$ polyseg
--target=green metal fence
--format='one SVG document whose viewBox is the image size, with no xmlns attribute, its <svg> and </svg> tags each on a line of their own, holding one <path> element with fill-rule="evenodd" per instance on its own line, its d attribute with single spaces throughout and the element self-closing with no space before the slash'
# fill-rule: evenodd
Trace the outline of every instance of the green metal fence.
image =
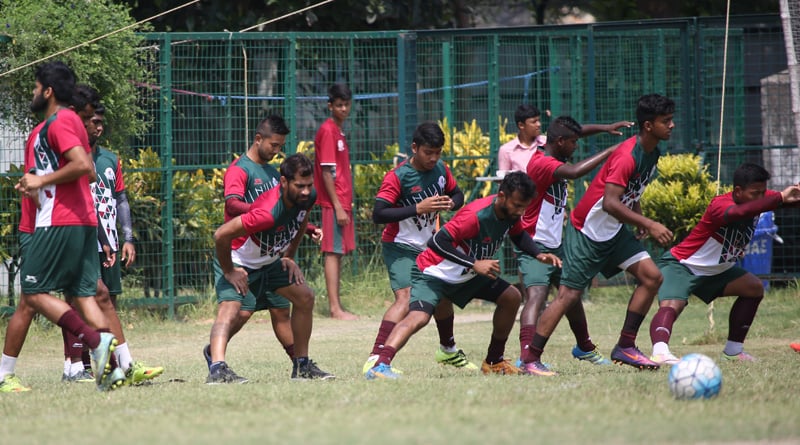
<svg viewBox="0 0 800 445">
<path fill-rule="evenodd" d="M 349 260 L 353 274 L 372 261 L 379 261 L 379 228 L 371 222 L 371 207 L 383 172 L 392 166 L 393 153 L 386 148 L 398 143 L 401 154 L 408 151 L 413 128 L 423 120 L 447 120 L 452 146 L 445 147 L 447 161 L 461 164 L 456 180 L 473 197 L 488 191 L 475 177 L 493 171 L 496 148 L 516 131 L 512 111 L 524 101 L 556 115 L 569 114 L 584 123 L 634 120 L 635 99 L 653 91 L 671 96 L 677 102 L 676 128 L 666 150 L 673 153 L 701 153 L 716 172 L 723 74 L 724 22 L 720 19 L 690 19 L 501 29 L 351 33 L 163 33 L 146 35 L 155 83 L 139 86 L 141 100 L 152 123 L 150 133 L 120 150 L 127 161 L 128 189 L 133 198 L 139 250 L 139 267 L 126 278 L 131 294 L 170 304 L 211 292 L 211 233 L 222 220 L 221 170 L 248 147 L 257 124 L 268 112 L 282 114 L 291 126 L 286 152 L 309 151 L 317 128 L 327 116 L 326 91 L 333 82 L 347 82 L 355 94 L 351 116 L 345 127 L 354 167 L 357 252 Z M 729 181 L 732 170 L 743 159 L 771 165 L 764 153 L 796 147 L 797 143 L 790 131 L 768 124 L 772 118 L 790 119 L 791 103 L 787 104 L 788 80 L 769 82 L 787 68 L 779 16 L 733 17 L 729 31 L 722 150 L 722 181 Z M 800 272 L 793 253 L 799 241 L 793 234 L 800 222 L 790 213 L 777 219 L 786 247 L 776 246 L 773 271 L 794 276 Z M 304 266 L 311 275 L 321 273 L 321 258 L 315 247 L 305 243 L 299 252 Z M 620 140 L 607 134 L 585 140 L 576 157 L 583 157 Z M 14 136 L 3 137 L 3 171 L 23 157 Z M 797 163 L 771 184 L 777 188 L 799 178 Z M 463 128 L 474 120 L 481 131 L 478 135 Z M 463 144 L 485 147 L 478 153 Z M 579 181 L 575 185 L 579 196 L 584 185 Z"/>
</svg>

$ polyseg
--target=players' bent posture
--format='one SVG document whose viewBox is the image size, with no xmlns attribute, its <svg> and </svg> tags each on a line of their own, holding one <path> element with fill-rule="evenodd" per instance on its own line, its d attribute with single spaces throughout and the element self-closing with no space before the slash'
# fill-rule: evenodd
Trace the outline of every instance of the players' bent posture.
<svg viewBox="0 0 800 445">
<path fill-rule="evenodd" d="M 610 155 L 619 145 L 612 146 L 576 164 L 567 164 L 577 147 L 577 143 L 583 132 L 581 125 L 570 116 L 560 116 L 553 121 L 548 129 L 547 142 L 542 151 L 537 151 L 531 158 L 527 166 L 527 174 L 534 182 L 539 192 L 521 219 L 522 226 L 530 235 L 541 252 L 550 253 L 563 258 L 562 238 L 567 198 L 567 179 L 576 179 L 589 173 Z M 538 374 L 539 370 L 531 356 L 530 345 L 536 331 L 537 320 L 547 298 L 551 285 L 558 286 L 561 276 L 561 269 L 555 266 L 540 263 L 526 253 L 517 251 L 519 270 L 527 296 L 520 318 L 520 343 L 521 347 L 520 366 L 530 373 Z M 611 364 L 599 352 L 589 336 L 585 315 L 568 311 L 566 315 L 577 342 L 572 351 L 573 357 L 595 364 Z M 582 306 L 576 305 L 574 311 L 582 311 Z"/>
<path fill-rule="evenodd" d="M 290 131 L 282 117 L 272 115 L 267 117 L 260 122 L 252 143 L 245 154 L 230 164 L 224 176 L 225 222 L 247 212 L 258 196 L 279 184 L 280 173 L 269 163 L 280 153 L 285 143 L 286 137 Z M 290 318 L 290 303 L 286 298 L 268 291 L 260 301 L 264 304 L 253 308 L 243 306 L 229 334 L 229 341 L 249 319 L 254 311 L 268 309 L 274 333 L 291 361 L 294 357 L 294 340 L 292 333 Z M 210 345 L 206 345 L 203 351 L 208 367 L 211 365 Z"/>
<path fill-rule="evenodd" d="M 206 384 L 245 383 L 246 379 L 235 374 L 224 361 L 227 344 L 241 309 L 253 311 L 268 292 L 275 292 L 292 302 L 291 326 L 295 343 L 292 375 L 292 379 L 333 379 L 333 375 L 319 369 L 308 356 L 308 345 L 312 330 L 314 299 L 313 291 L 305 284 L 303 274 L 292 258 L 306 229 L 309 212 L 316 198 L 313 183 L 313 163 L 302 154 L 295 154 L 284 160 L 280 167 L 280 186 L 263 193 L 254 201 L 247 212 L 221 225 L 214 234 L 218 266 L 215 271 L 216 290 L 219 308 L 210 336 L 210 350 L 212 361 Z"/>
<path fill-rule="evenodd" d="M 113 354 L 117 341 L 108 330 L 108 322 L 95 301 L 96 283 L 99 272 L 97 257 L 97 220 L 89 187 L 89 175 L 94 171 L 88 151 L 89 145 L 87 134 L 81 119 L 67 107 L 75 86 L 75 76 L 71 69 L 61 62 L 51 62 L 38 67 L 35 74 L 36 81 L 31 109 L 35 113 L 43 112 L 46 118 L 33 131 L 26 144 L 26 158 L 35 161 L 33 169 L 22 177 L 15 188 L 28 198 L 33 198 L 37 211 L 34 231 L 25 249 L 25 260 L 22 265 L 22 298 L 26 307 L 32 308 L 54 323 L 81 338 L 90 349 L 95 366 L 97 387 L 101 390 L 112 390 L 125 381 L 125 373 L 116 366 Z M 1 381 L 0 392 L 27 390 L 8 370 L 9 364 L 13 371 L 13 360 L 0 366 Z M 72 297 L 87 323 L 65 302 L 49 293 L 60 288 L 66 296 Z M 24 330 L 6 333 L 18 337 L 10 340 L 21 349 L 28 329 L 24 326 Z"/>
<path fill-rule="evenodd" d="M 395 325 L 408 314 L 411 282 L 411 270 L 418 256 L 425 248 L 427 241 L 435 232 L 440 211 L 458 210 L 463 204 L 464 197 L 448 167 L 440 158 L 445 135 L 435 122 L 426 122 L 419 125 L 413 135 L 411 147 L 413 156 L 386 174 L 377 195 L 373 213 L 373 222 L 386 224 L 382 237 L 382 250 L 395 300 L 385 313 L 380 325 L 371 353 L 362 370 L 366 374 L 377 360 L 385 342 Z M 468 369 L 477 370 L 477 366 L 469 362 L 464 352 L 456 347 L 453 331 L 453 307 L 451 301 L 443 300 L 434 315 L 439 335 L 440 345 L 434 357 L 440 363 Z"/>
<path fill-rule="evenodd" d="M 505 345 L 512 329 L 521 300 L 519 291 L 501 278 L 499 261 L 492 258 L 507 235 L 521 249 L 540 261 L 560 265 L 560 259 L 552 254 L 540 253 L 530 237 L 522 228 L 519 219 L 534 198 L 536 185 L 522 171 L 505 175 L 497 194 L 471 202 L 463 208 L 429 240 L 427 249 L 418 256 L 416 266 L 412 271 L 412 283 L 409 312 L 392 330 L 376 363 L 366 374 L 367 379 L 396 379 L 399 375 L 390 367 L 394 356 L 406 343 L 411 336 L 428 323 L 437 305 L 446 298 L 462 308 L 473 299 L 477 298 L 496 303 L 491 338 L 486 357 L 481 367 L 482 373 L 517 374 L 523 372 L 504 358 Z"/>
<path fill-rule="evenodd" d="M 345 320 L 354 320 L 358 317 L 346 310 L 341 306 L 340 289 L 341 257 L 355 249 L 355 236 L 352 203 L 353 190 L 349 150 L 343 129 L 344 122 L 349 116 L 351 109 L 352 92 L 345 84 L 333 84 L 329 90 L 329 99 L 327 105 L 331 115 L 320 127 L 315 137 L 314 179 L 318 194 L 318 202 L 321 208 L 322 229 L 325 234 L 321 247 L 324 257 L 324 274 L 331 318 Z"/>
<path fill-rule="evenodd" d="M 624 224 L 637 226 L 639 236 L 649 235 L 663 246 L 672 241 L 672 232 L 661 224 L 642 215 L 639 200 L 646 186 L 655 177 L 659 155 L 658 142 L 669 139 L 673 126 L 674 102 L 666 97 L 654 94 L 639 98 L 636 112 L 639 134 L 623 142 L 609 157 L 570 216 L 570 223 L 566 237 L 564 265 L 557 298 L 544 310 L 538 322 L 530 347 L 531 367 L 537 368 L 537 375 L 546 376 L 556 375 L 540 359 L 547 342 L 562 317 L 570 311 L 574 320 L 585 317 L 580 296 L 598 271 L 609 277 L 623 270 L 633 274 L 637 283 L 628 305 L 626 316 L 617 345 L 612 350 L 611 357 L 613 361 L 641 368 L 655 369 L 659 366 L 639 351 L 635 344 L 636 336 L 662 281 L 661 273 L 638 239 Z"/>
<path fill-rule="evenodd" d="M 760 214 L 784 206 L 796 206 L 800 201 L 800 187 L 793 185 L 780 192 L 766 189 L 770 174 L 762 167 L 748 162 L 738 167 L 733 176 L 733 191 L 713 198 L 700 220 L 685 239 L 662 256 L 659 263 L 664 279 L 659 291 L 659 308 L 650 324 L 650 334 L 653 345 L 653 354 L 651 358 L 655 363 L 672 365 L 680 360 L 670 352 L 668 346 L 674 323 L 688 303 L 689 294 L 694 294 L 707 304 L 722 296 L 737 296 L 729 315 L 729 333 L 722 355 L 724 360 L 755 361 L 754 357 L 743 351 L 743 344 L 764 294 L 763 284 L 755 275 L 737 266 L 735 262 L 743 256 L 747 245 L 751 239 Z"/>
</svg>

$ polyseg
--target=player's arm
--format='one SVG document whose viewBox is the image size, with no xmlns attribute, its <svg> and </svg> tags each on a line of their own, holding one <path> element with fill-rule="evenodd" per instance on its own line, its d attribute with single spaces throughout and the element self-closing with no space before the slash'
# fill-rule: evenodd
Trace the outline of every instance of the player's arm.
<svg viewBox="0 0 800 445">
<path fill-rule="evenodd" d="M 225 277 L 234 287 L 238 293 L 244 294 L 248 291 L 247 272 L 242 268 L 238 267 L 234 267 L 231 255 L 231 243 L 235 238 L 247 235 L 247 232 L 244 227 L 241 220 L 241 216 L 237 216 L 220 226 L 214 233 L 215 250 L 220 267 Z"/>
<path fill-rule="evenodd" d="M 612 135 L 622 135 L 620 128 L 631 128 L 636 123 L 628 121 L 620 121 L 609 124 L 588 124 L 582 125 L 582 130 L 581 135 L 582 137 L 594 135 L 600 133 L 608 133 Z"/>
<path fill-rule="evenodd" d="M 48 185 L 60 184 L 73 181 L 85 175 L 89 176 L 94 173 L 94 165 L 92 160 L 88 155 L 82 146 L 76 146 L 69 149 L 62 154 L 67 161 L 64 166 L 53 172 L 42 176 L 38 176 L 27 172 L 20 180 L 18 184 L 20 191 L 29 192 L 36 190 Z"/>
<path fill-rule="evenodd" d="M 645 230 L 652 238 L 662 245 L 668 245 L 672 240 L 673 233 L 663 225 L 644 216 L 632 210 L 623 204 L 621 199 L 626 189 L 620 185 L 608 182 L 605 186 L 603 202 L 602 206 L 605 211 L 624 224 L 630 224 Z"/>
<path fill-rule="evenodd" d="M 452 206 L 449 210 L 454 211 L 460 209 L 463 205 L 465 201 L 465 197 L 463 191 L 456 185 L 454 189 L 446 194 L 451 198 Z"/>
<path fill-rule="evenodd" d="M 294 260 L 295 255 L 303 236 L 306 232 L 308 224 L 309 215 L 307 212 L 305 217 L 295 236 L 281 259 L 283 270 L 287 270 L 288 274 L 289 282 L 296 284 L 304 284 L 304 275 Z"/>
<path fill-rule="evenodd" d="M 775 192 L 768 192 L 764 197 L 750 202 L 734 205 L 725 210 L 724 220 L 727 223 L 755 217 L 761 213 L 767 211 L 774 210 L 780 207 L 795 207 L 800 201 L 800 188 L 794 185 L 788 187 L 779 193 Z"/>
<path fill-rule="evenodd" d="M 322 173 L 321 175 L 324 189 L 327 193 L 333 207 L 338 225 L 343 226 L 349 224 L 349 217 L 340 202 L 336 193 L 335 182 L 332 171 L 333 166 L 329 165 L 321 165 Z"/>
<path fill-rule="evenodd" d="M 523 230 L 519 234 L 513 235 L 509 235 L 509 239 L 522 251 L 535 258 L 540 262 L 554 265 L 558 267 L 562 267 L 561 259 L 556 255 L 548 253 L 543 253 L 539 250 L 530 234 Z"/>
<path fill-rule="evenodd" d="M 134 239 L 130 206 L 126 191 L 123 190 L 118 193 L 117 200 L 117 210 L 118 218 L 121 228 L 123 238 L 122 255 L 122 260 L 127 268 L 135 261 L 136 253 L 134 243 Z"/>
<path fill-rule="evenodd" d="M 225 201 L 225 212 L 232 216 L 238 216 L 245 213 L 250 210 L 251 204 L 246 202 L 240 197 L 236 196 L 228 196 Z"/>
<path fill-rule="evenodd" d="M 454 245 L 454 241 L 452 237 L 446 229 L 444 228 L 440 230 L 429 239 L 427 246 L 440 256 L 448 260 L 466 268 L 473 268 L 477 259 L 457 249 Z"/>
<path fill-rule="evenodd" d="M 511 162 L 510 157 L 506 151 L 507 150 L 498 150 L 498 170 L 511 170 Z"/>
<path fill-rule="evenodd" d="M 554 175 L 560 179 L 576 179 L 589 173 L 607 159 L 610 155 L 620 144 L 615 144 L 602 151 L 595 154 L 574 164 L 564 164 L 560 166 L 555 170 Z"/>
</svg>

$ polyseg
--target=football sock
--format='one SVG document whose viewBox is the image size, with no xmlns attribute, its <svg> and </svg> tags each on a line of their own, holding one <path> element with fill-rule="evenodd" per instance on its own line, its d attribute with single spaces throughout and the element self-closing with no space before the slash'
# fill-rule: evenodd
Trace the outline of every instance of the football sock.
<svg viewBox="0 0 800 445">
<path fill-rule="evenodd" d="M 83 350 L 83 342 L 78 337 L 71 333 L 67 330 L 62 328 L 62 336 L 64 343 L 64 356 L 69 358 L 76 357 L 81 357 Z"/>
<path fill-rule="evenodd" d="M 455 345 L 451 346 L 447 346 L 443 345 L 440 344 L 440 349 L 444 352 L 450 354 L 454 353 L 458 351 L 457 347 Z"/>
<path fill-rule="evenodd" d="M 546 345 L 550 337 L 544 337 L 537 333 L 534 336 L 528 349 L 529 355 L 528 354 L 529 359 L 523 359 L 524 363 L 528 363 L 541 360 L 541 356 Z"/>
<path fill-rule="evenodd" d="M 119 365 L 122 369 L 128 371 L 126 370 L 130 368 L 132 361 L 133 361 L 128 347 L 127 342 L 118 345 L 115 349 L 114 354 Z"/>
<path fill-rule="evenodd" d="M 450 316 L 444 319 L 436 319 L 437 330 L 439 335 L 439 341 L 441 345 L 445 347 L 454 349 L 455 345 L 454 334 L 454 315 L 450 315 Z"/>
<path fill-rule="evenodd" d="M 71 372 L 71 367 L 72 363 L 71 359 L 67 358 L 66 357 L 64 364 L 64 368 L 63 373 L 68 376 L 72 375 Z"/>
<path fill-rule="evenodd" d="M 0 358 L 0 380 L 4 379 L 6 375 L 14 374 L 17 357 L 13 357 L 3 354 Z"/>
<path fill-rule="evenodd" d="M 677 313 L 674 308 L 668 307 L 660 307 L 652 319 L 650 327 L 650 336 L 653 344 L 660 343 L 668 344 L 670 340 L 673 325 L 677 317 Z M 654 354 L 656 353 L 654 349 Z"/>
<path fill-rule="evenodd" d="M 529 325 L 521 325 L 519 334 L 521 357 L 524 361 L 524 356 L 526 353 L 527 348 L 528 350 L 535 333 L 535 325 L 531 324 Z"/>
<path fill-rule="evenodd" d="M 388 338 L 390 334 L 396 323 L 391 321 L 386 320 L 382 320 L 374 343 L 371 355 L 380 355 L 382 347 Z"/>
<path fill-rule="evenodd" d="M 490 364 L 494 364 L 503 361 L 504 349 L 508 338 L 498 338 L 493 335 L 492 334 L 486 357 L 486 362 Z"/>
<path fill-rule="evenodd" d="M 100 343 L 100 332 L 89 327 L 80 317 L 74 309 L 70 309 L 61 316 L 57 323 L 57 325 L 68 330 L 71 333 L 84 342 L 89 348 L 93 349 L 97 348 Z"/>
<path fill-rule="evenodd" d="M 627 311 L 626 316 L 620 336 L 618 341 L 618 345 L 623 348 L 634 347 L 636 338 L 639 328 L 645 317 L 646 316 L 631 311 Z"/>
<path fill-rule="evenodd" d="M 657 342 L 653 344 L 653 355 L 663 354 L 667 354 L 670 353 L 669 347 L 667 343 L 663 342 Z"/>
<path fill-rule="evenodd" d="M 743 343 L 734 341 L 728 340 L 722 352 L 730 356 L 734 356 L 739 354 L 743 352 Z"/>
<path fill-rule="evenodd" d="M 79 374 L 84 371 L 84 369 L 82 361 L 77 361 L 79 362 L 71 362 L 70 364 L 70 368 L 67 374 L 69 376 L 74 376 Z"/>
<path fill-rule="evenodd" d="M 89 352 L 89 351 L 85 346 L 82 352 L 82 360 L 84 365 L 84 369 L 89 370 L 93 369 L 92 368 L 91 358 Z"/>
<path fill-rule="evenodd" d="M 397 350 L 390 346 L 384 345 L 381 349 L 379 355 L 376 365 L 381 364 L 385 364 L 390 365 L 393 359 L 397 352 Z"/>
<path fill-rule="evenodd" d="M 729 331 L 728 340 L 743 343 L 756 314 L 759 305 L 763 297 L 753 298 L 748 298 L 740 297 L 734 302 L 729 315 Z"/>
</svg>

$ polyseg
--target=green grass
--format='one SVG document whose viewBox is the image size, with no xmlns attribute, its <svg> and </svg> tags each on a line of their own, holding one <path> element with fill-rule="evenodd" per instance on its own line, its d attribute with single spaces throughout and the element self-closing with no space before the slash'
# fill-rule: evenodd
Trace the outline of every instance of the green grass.
<svg viewBox="0 0 800 445">
<path fill-rule="evenodd" d="M 437 338 L 433 323 L 416 335 L 394 361 L 406 374 L 399 382 L 366 382 L 359 372 L 368 354 L 389 294 L 385 277 L 375 276 L 344 281 L 344 301 L 363 318 L 356 322 L 340 322 L 317 316 L 310 353 L 323 369 L 336 373 L 336 382 L 296 382 L 289 380 L 290 363 L 274 337 L 266 314 L 258 313 L 230 345 L 227 362 L 253 383 L 239 386 L 205 386 L 206 368 L 200 350 L 206 342 L 213 317 L 213 304 L 180 307 L 180 321 L 165 321 L 143 310 L 126 310 L 122 315 L 134 358 L 167 367 L 167 372 L 152 385 L 99 394 L 90 384 L 61 384 L 61 335 L 58 330 L 38 322 L 32 328 L 17 367 L 18 374 L 34 391 L 0 396 L 0 444 L 75 443 L 85 444 L 202 443 L 313 443 L 334 444 L 455 443 L 705 443 L 800 443 L 799 355 L 788 348 L 788 342 L 800 340 L 800 310 L 796 288 L 771 292 L 762 304 L 745 347 L 762 361 L 756 364 L 719 363 L 725 379 L 720 397 L 707 401 L 675 401 L 667 391 L 667 369 L 647 373 L 617 366 L 597 367 L 571 359 L 570 350 L 574 341 L 565 321 L 558 325 L 543 358 L 561 374 L 554 378 L 484 376 L 441 367 L 432 361 Z M 727 329 L 727 316 L 732 299 L 720 299 L 715 308 L 716 329 L 708 334 L 707 307 L 694 298 L 676 325 L 672 343 L 674 353 L 702 352 L 718 360 Z M 630 288 L 594 288 L 586 308 L 593 337 L 606 355 L 617 339 Z M 488 343 L 492 305 L 475 305 L 456 313 L 455 333 L 458 343 L 476 363 L 482 359 Z M 640 331 L 639 345 L 649 353 L 648 318 Z M 509 340 L 507 354 L 515 358 L 518 353 L 517 327 Z"/>
</svg>

